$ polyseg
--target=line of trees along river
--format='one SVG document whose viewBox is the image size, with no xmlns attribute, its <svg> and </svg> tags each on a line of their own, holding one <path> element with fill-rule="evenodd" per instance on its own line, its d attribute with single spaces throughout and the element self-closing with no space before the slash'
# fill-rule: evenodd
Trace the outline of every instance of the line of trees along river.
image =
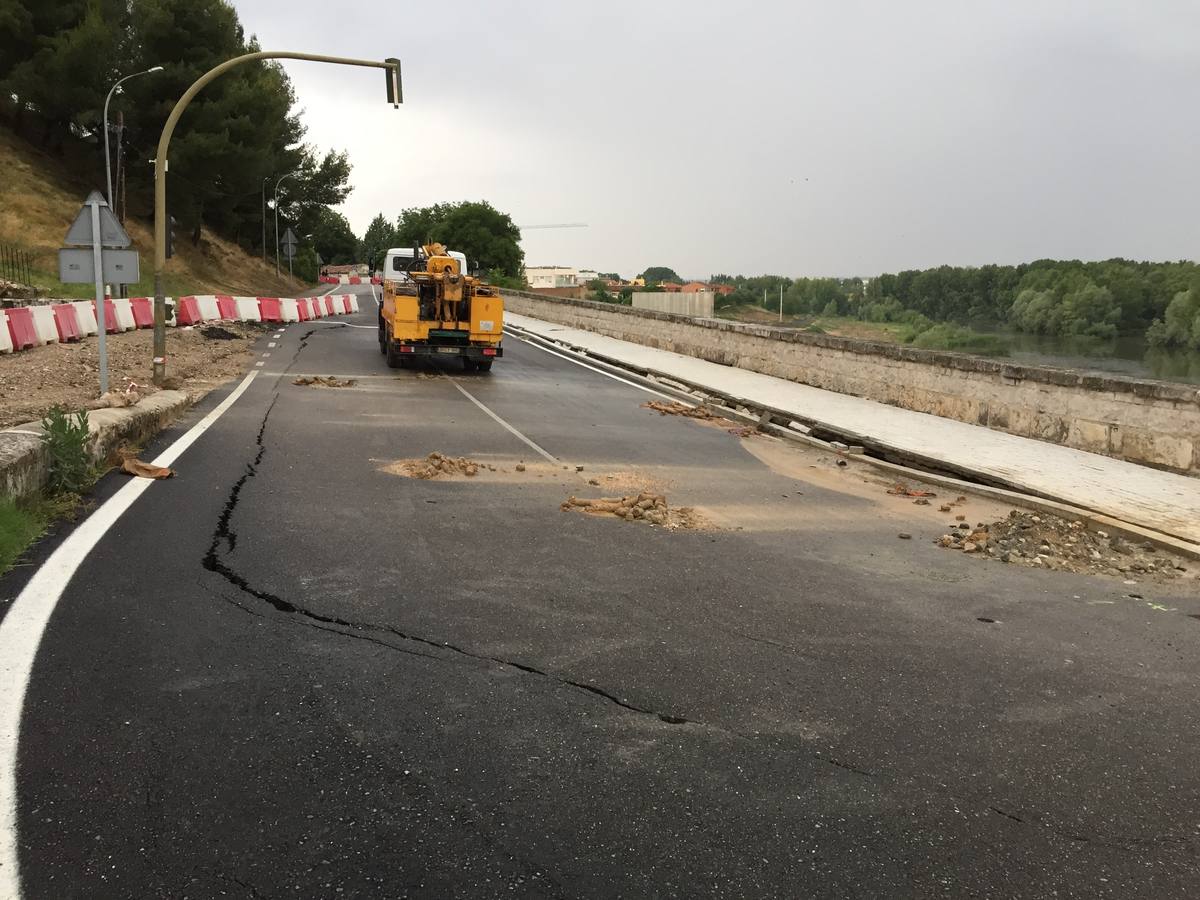
<svg viewBox="0 0 1200 900">
<path fill-rule="evenodd" d="M 1016 266 L 942 267 L 889 273 L 870 279 L 752 277 L 716 275 L 711 279 L 737 288 L 723 303 L 760 303 L 765 289 L 773 308 L 782 284 L 785 315 L 851 316 L 865 321 L 899 324 L 898 338 L 921 346 L 1008 355 L 1018 360 L 1101 369 L 1139 376 L 1200 382 L 1200 266 L 1190 261 L 1152 262 L 1113 259 L 1099 262 L 1041 260 Z"/>
</svg>

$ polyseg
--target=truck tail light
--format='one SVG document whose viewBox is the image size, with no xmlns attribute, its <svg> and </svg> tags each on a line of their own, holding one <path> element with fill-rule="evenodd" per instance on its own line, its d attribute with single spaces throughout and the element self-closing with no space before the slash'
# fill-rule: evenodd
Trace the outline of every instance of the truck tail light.
<svg viewBox="0 0 1200 900">
<path fill-rule="evenodd" d="M 411 346 L 405 345 L 401 345 L 398 350 L 402 353 L 413 353 L 415 349 Z"/>
<path fill-rule="evenodd" d="M 493 348 L 484 348 L 481 353 L 485 356 L 495 356 L 497 351 Z"/>
</svg>

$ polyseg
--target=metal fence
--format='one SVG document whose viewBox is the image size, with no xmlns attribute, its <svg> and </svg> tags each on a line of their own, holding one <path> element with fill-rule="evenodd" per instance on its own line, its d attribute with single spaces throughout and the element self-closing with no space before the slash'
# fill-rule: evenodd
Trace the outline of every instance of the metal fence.
<svg viewBox="0 0 1200 900">
<path fill-rule="evenodd" d="M 32 254 L 10 245 L 0 244 L 0 279 L 27 285 L 32 283 Z"/>
</svg>

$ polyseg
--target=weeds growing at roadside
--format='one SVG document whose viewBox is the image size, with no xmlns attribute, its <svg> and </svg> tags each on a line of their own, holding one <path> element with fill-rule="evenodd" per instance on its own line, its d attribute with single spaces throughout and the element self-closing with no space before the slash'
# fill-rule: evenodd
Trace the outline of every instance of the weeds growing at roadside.
<svg viewBox="0 0 1200 900">
<path fill-rule="evenodd" d="M 28 509 L 7 498 L 2 498 L 0 502 L 0 573 L 7 571 L 16 561 L 28 546 L 33 541 L 44 531 L 46 523 L 37 510 Z"/>
<path fill-rule="evenodd" d="M 54 497 L 67 494 L 82 494 L 96 481 L 96 472 L 91 460 L 88 448 L 89 437 L 88 416 L 84 410 L 72 415 L 60 407 L 55 407 L 41 420 L 44 429 L 43 442 L 47 448 L 49 459 L 49 474 L 46 490 L 47 496 Z"/>
</svg>

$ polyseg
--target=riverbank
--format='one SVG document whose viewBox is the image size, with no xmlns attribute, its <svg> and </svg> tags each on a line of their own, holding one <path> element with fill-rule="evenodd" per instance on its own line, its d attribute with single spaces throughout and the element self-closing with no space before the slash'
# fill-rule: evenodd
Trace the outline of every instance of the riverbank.
<svg viewBox="0 0 1200 900">
<path fill-rule="evenodd" d="M 967 342 L 945 347 L 906 341 L 906 325 L 863 321 L 852 317 L 811 315 L 785 316 L 781 323 L 777 314 L 763 308 L 742 306 L 718 311 L 716 316 L 727 321 L 766 325 L 853 339 L 922 346 L 926 349 L 947 349 L 978 356 L 1000 356 L 1022 365 L 1069 368 L 1081 371 L 1200 385 L 1200 351 L 1150 346 L 1142 335 L 1125 335 L 1112 338 L 1065 337 L 1021 332 L 994 323 L 970 322 L 969 331 L 995 341 L 990 352 L 980 353 Z"/>
</svg>

